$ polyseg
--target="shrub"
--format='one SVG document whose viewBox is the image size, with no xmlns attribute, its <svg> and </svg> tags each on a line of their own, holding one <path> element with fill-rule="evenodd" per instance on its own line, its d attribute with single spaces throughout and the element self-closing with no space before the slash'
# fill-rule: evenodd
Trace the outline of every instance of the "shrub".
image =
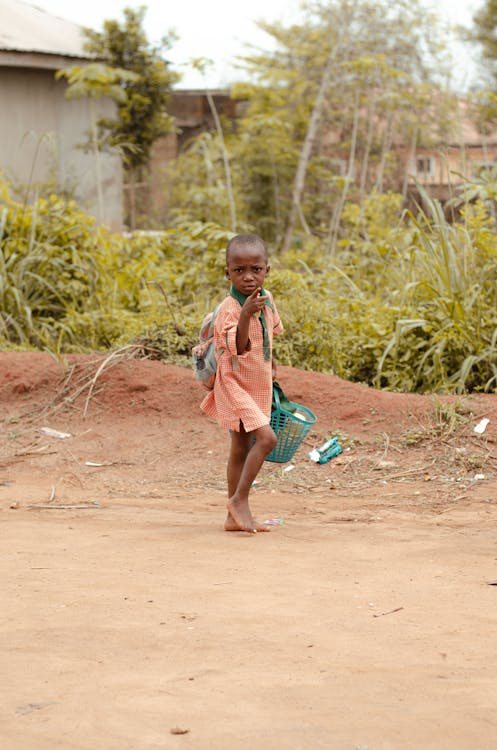
<svg viewBox="0 0 497 750">
<path fill-rule="evenodd" d="M 399 203 L 392 196 L 372 196 L 362 208 L 346 206 L 344 232 L 336 257 L 329 259 L 316 236 L 306 241 L 303 248 L 272 258 L 268 286 L 273 291 L 286 331 L 274 344 L 278 361 L 306 369 L 334 372 L 341 377 L 382 388 L 407 391 L 452 391 L 497 390 L 497 245 L 493 220 L 481 201 L 463 208 L 461 222 L 449 225 L 439 204 L 424 196 L 425 211 L 398 216 Z M 5 185 L 0 183 L 0 339 L 5 347 L 32 346 L 59 351 L 97 350 L 137 342 L 158 358 L 187 363 L 203 317 L 227 291 L 224 251 L 231 232 L 213 223 L 194 222 L 158 232 L 122 236 L 101 229 L 72 203 L 53 196 L 28 207 L 11 201 Z"/>
</svg>

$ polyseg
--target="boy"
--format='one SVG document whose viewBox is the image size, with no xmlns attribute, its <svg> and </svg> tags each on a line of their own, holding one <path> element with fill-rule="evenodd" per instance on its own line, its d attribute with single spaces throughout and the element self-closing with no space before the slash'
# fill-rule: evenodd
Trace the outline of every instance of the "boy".
<svg viewBox="0 0 497 750">
<path fill-rule="evenodd" d="M 226 276 L 231 282 L 229 294 L 218 308 L 214 329 L 215 348 L 220 351 L 214 387 L 201 403 L 201 409 L 210 416 L 215 417 L 221 426 L 230 429 L 231 443 L 227 469 L 228 495 L 228 513 L 224 527 L 226 531 L 244 531 L 252 533 L 270 530 L 268 526 L 256 522 L 252 515 L 249 504 L 249 491 L 266 457 L 275 446 L 277 438 L 270 425 L 272 394 L 272 381 L 275 375 L 272 347 L 273 336 L 282 332 L 283 328 L 270 293 L 262 288 L 270 269 L 266 247 L 262 239 L 256 234 L 241 234 L 231 238 L 226 251 Z"/>
</svg>

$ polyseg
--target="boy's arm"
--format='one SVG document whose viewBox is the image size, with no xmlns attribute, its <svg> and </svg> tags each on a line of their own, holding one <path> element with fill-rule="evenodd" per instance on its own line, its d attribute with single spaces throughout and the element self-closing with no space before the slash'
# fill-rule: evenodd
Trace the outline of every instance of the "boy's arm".
<svg viewBox="0 0 497 750">
<path fill-rule="evenodd" d="M 243 354 L 249 347 L 249 328 L 251 315 L 261 311 L 268 297 L 264 296 L 260 296 L 260 286 L 248 297 L 241 309 L 240 316 L 238 323 L 236 335 L 236 340 L 237 354 Z"/>
<path fill-rule="evenodd" d="M 237 328 L 236 336 L 236 340 L 237 354 L 243 354 L 247 350 L 249 343 L 249 333 L 250 315 L 244 314 L 244 309 L 242 308 Z"/>
</svg>

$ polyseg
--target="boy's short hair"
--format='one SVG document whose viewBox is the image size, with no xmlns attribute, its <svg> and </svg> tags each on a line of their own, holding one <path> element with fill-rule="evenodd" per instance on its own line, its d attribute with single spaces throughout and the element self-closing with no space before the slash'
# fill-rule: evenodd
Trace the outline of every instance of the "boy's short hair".
<svg viewBox="0 0 497 750">
<path fill-rule="evenodd" d="M 260 245 L 263 249 L 266 261 L 267 262 L 269 258 L 266 245 L 263 239 L 258 235 L 254 233 L 244 233 L 233 236 L 229 241 L 226 248 L 226 263 L 228 263 L 231 249 L 236 245 Z"/>
</svg>

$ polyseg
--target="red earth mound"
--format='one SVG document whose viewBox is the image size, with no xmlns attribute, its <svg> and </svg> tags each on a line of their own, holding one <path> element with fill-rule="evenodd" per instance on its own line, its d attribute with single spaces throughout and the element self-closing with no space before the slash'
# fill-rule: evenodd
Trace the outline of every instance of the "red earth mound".
<svg viewBox="0 0 497 750">
<path fill-rule="evenodd" d="M 184 424 L 184 437 L 188 445 L 188 425 L 193 422 L 206 422 L 198 407 L 204 392 L 195 382 L 190 369 L 144 359 L 107 358 L 102 355 L 69 355 L 58 361 L 46 353 L 1 353 L 0 358 L 0 401 L 6 414 L 18 412 L 28 416 L 40 411 L 72 406 L 89 416 L 98 414 L 139 419 L 141 415 L 145 420 L 153 413 L 181 420 Z M 341 433 L 367 442 L 379 434 L 398 435 L 410 429 L 415 430 L 433 416 L 437 403 L 450 403 L 460 399 L 378 391 L 363 385 L 350 383 L 330 374 L 317 373 L 281 366 L 278 372 L 279 381 L 291 400 L 304 404 L 317 415 L 316 431 L 320 434 Z M 465 399 L 466 410 L 491 416 L 497 412 L 495 396 L 473 396 Z"/>
</svg>

